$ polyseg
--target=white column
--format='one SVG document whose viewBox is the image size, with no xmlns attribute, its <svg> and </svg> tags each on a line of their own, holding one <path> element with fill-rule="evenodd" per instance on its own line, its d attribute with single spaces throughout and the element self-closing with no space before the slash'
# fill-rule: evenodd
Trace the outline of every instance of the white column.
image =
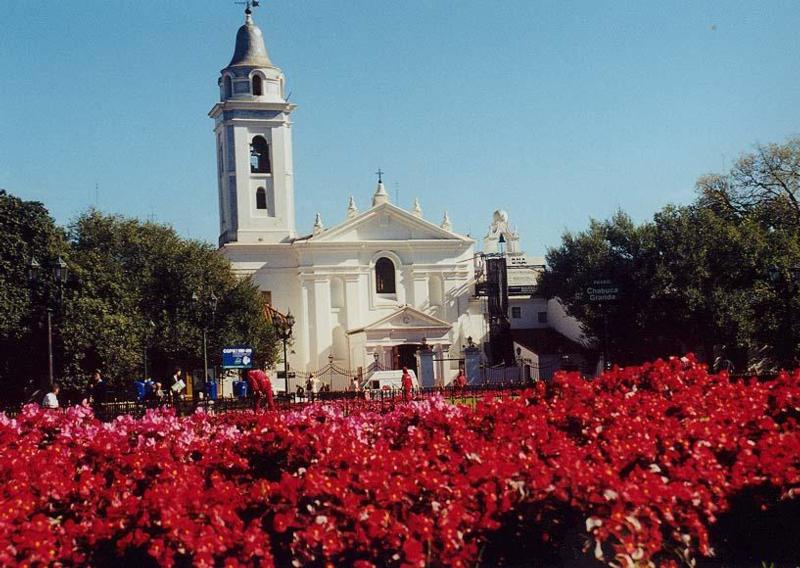
<svg viewBox="0 0 800 568">
<path fill-rule="evenodd" d="M 301 282 L 301 303 L 303 326 L 298 335 L 302 336 L 301 346 L 305 348 L 302 354 L 301 362 L 307 372 L 316 368 L 313 362 L 312 354 L 316 352 L 316 343 L 315 339 L 312 335 L 312 331 L 315 326 L 315 322 L 313 318 L 313 294 L 311 289 L 309 280 L 303 279 Z"/>
<path fill-rule="evenodd" d="M 428 280 L 426 275 L 413 275 L 413 296 L 410 304 L 419 309 L 423 309 L 427 303 L 428 297 Z"/>
<path fill-rule="evenodd" d="M 411 267 L 407 266 L 403 266 L 402 269 L 397 272 L 397 276 L 399 276 L 397 284 L 397 300 L 400 305 L 402 305 L 413 301 L 413 298 L 409 298 L 413 293 L 413 283 L 412 276 L 413 272 Z"/>
<path fill-rule="evenodd" d="M 344 277 L 346 316 L 346 330 L 359 328 L 367 322 L 362 322 L 361 306 L 366 300 L 361 294 L 360 275 L 357 274 L 353 275 L 348 275 Z"/>
<path fill-rule="evenodd" d="M 332 341 L 332 329 L 330 320 L 331 312 L 330 283 L 327 278 L 313 280 L 314 298 L 314 315 L 316 320 L 312 332 L 316 338 L 316 348 L 315 353 L 312 353 L 312 361 L 316 361 L 316 367 L 319 368 L 328 364 L 327 356 L 330 352 Z"/>
<path fill-rule="evenodd" d="M 442 344 L 435 345 L 435 357 L 438 361 L 435 361 L 436 381 L 437 386 L 442 386 L 445 384 L 446 376 L 445 372 L 447 368 L 446 362 L 443 360 L 445 356 L 446 352 Z"/>
</svg>

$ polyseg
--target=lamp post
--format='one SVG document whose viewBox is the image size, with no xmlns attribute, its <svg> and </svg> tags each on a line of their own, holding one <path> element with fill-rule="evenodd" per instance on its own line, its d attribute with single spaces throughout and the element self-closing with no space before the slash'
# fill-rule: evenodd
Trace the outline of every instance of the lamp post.
<svg viewBox="0 0 800 568">
<path fill-rule="evenodd" d="M 204 384 L 208 382 L 208 369 L 207 344 L 208 318 L 204 316 L 203 329 L 203 349 L 204 371 Z M 215 320 L 215 315 L 218 303 L 218 299 L 212 290 L 206 301 L 206 306 L 211 313 L 212 324 Z M 192 301 L 200 303 L 200 296 L 196 291 L 192 296 Z"/>
<path fill-rule="evenodd" d="M 277 335 L 283 342 L 284 367 L 285 383 L 285 393 L 287 397 L 289 394 L 288 360 L 287 353 L 287 342 L 292 336 L 292 331 L 295 320 L 289 309 L 285 317 L 276 318 L 275 326 Z"/>
<path fill-rule="evenodd" d="M 331 390 L 333 390 L 333 386 L 332 382 L 333 376 L 333 363 L 335 359 L 335 355 L 334 355 L 333 351 L 331 351 L 328 356 L 329 366 L 329 386 Z"/>
<path fill-rule="evenodd" d="M 155 323 L 151 320 L 148 320 L 148 326 L 145 331 L 144 343 L 143 352 L 143 379 L 145 382 L 148 378 L 148 351 L 149 343 L 153 333 L 155 327 Z"/>
<path fill-rule="evenodd" d="M 47 319 L 48 339 L 48 388 L 52 387 L 54 383 L 53 337 L 52 328 L 52 317 L 53 309 L 50 303 L 49 293 L 47 294 L 46 315 Z M 60 305 L 63 301 L 63 288 L 69 276 L 69 270 L 63 259 L 59 256 L 55 262 L 51 267 L 53 279 L 58 287 L 57 301 Z M 41 273 L 42 267 L 33 256 L 28 266 L 28 274 L 29 284 L 33 287 L 39 279 Z"/>
</svg>

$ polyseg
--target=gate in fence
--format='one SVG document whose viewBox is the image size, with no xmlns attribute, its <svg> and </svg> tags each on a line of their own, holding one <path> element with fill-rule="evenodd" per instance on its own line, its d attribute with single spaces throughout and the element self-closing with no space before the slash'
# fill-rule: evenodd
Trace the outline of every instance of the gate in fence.
<svg viewBox="0 0 800 568">
<path fill-rule="evenodd" d="M 326 391 L 340 391 L 351 390 L 353 383 L 353 378 L 357 379 L 360 385 L 362 379 L 361 374 L 357 371 L 342 368 L 331 361 L 329 364 L 313 372 L 305 373 L 300 372 L 296 373 L 295 383 L 289 382 L 296 389 L 298 385 L 307 391 L 310 385 L 309 380 L 315 378 L 319 381 L 316 389 Z"/>
</svg>

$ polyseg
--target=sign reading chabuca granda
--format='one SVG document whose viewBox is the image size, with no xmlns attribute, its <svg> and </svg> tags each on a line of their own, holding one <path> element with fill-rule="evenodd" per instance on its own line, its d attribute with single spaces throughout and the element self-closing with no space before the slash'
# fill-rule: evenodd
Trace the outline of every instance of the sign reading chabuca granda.
<svg viewBox="0 0 800 568">
<path fill-rule="evenodd" d="M 610 302 L 617 301 L 620 293 L 620 289 L 614 281 L 610 279 L 605 278 L 603 279 L 597 279 L 593 280 L 591 285 L 586 288 L 586 293 L 590 302 Z"/>
</svg>

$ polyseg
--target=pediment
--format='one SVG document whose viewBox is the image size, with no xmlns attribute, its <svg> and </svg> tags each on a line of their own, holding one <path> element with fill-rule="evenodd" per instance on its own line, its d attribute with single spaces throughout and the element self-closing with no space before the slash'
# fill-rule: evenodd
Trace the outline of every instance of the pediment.
<svg viewBox="0 0 800 568">
<path fill-rule="evenodd" d="M 358 329 L 350 330 L 349 333 L 355 333 L 363 331 L 396 330 L 434 330 L 443 333 L 447 332 L 452 328 L 451 324 L 434 316 L 425 313 L 410 306 L 404 306 L 366 326 Z"/>
<path fill-rule="evenodd" d="M 424 219 L 415 216 L 408 212 L 389 203 L 384 203 L 368 210 L 311 238 L 311 242 L 346 242 L 435 240 L 463 242 L 472 242 L 468 238 L 446 230 Z"/>
</svg>

